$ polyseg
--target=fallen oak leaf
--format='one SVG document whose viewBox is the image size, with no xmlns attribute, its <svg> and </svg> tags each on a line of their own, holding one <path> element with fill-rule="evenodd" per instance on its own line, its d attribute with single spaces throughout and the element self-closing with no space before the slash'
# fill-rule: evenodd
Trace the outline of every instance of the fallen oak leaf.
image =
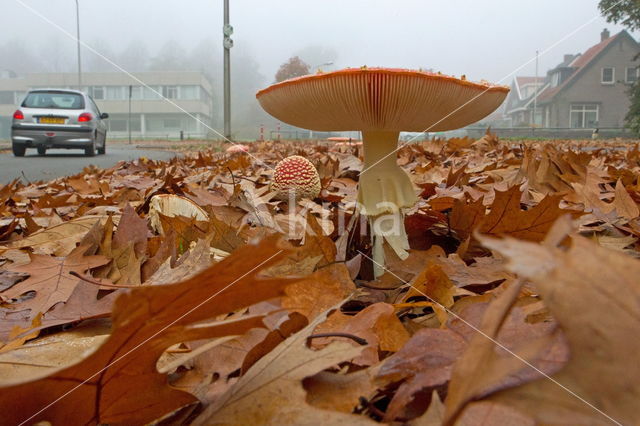
<svg viewBox="0 0 640 426">
<path fill-rule="evenodd" d="M 194 425 L 235 424 L 282 424 L 371 425 L 375 423 L 363 417 L 333 411 L 323 410 L 307 404 L 302 380 L 341 362 L 347 361 L 359 355 L 361 348 L 342 341 L 334 342 L 321 350 L 315 351 L 308 348 L 305 343 L 319 323 L 325 320 L 330 313 L 340 305 L 337 305 L 316 318 L 312 323 L 283 342 L 256 363 L 230 390 L 211 406 L 207 407 L 201 415 L 195 420 Z"/>
<path fill-rule="evenodd" d="M 148 222 L 146 218 L 140 218 L 128 202 L 125 208 L 124 208 L 115 233 L 114 232 L 112 243 L 115 249 L 133 244 L 135 251 L 136 258 L 141 258 L 146 255 L 147 243 L 147 239 L 150 235 L 148 228 Z"/>
<path fill-rule="evenodd" d="M 452 229 L 456 230 L 463 239 L 470 235 L 476 228 L 481 234 L 496 235 L 506 235 L 530 241 L 542 241 L 547 233 L 558 218 L 568 213 L 575 217 L 585 213 L 559 208 L 562 195 L 548 195 L 537 205 L 528 210 L 522 210 L 520 201 L 523 196 L 519 186 L 514 186 L 505 191 L 496 191 L 495 199 L 490 208 L 489 214 L 484 215 L 485 208 L 482 203 L 482 198 L 470 204 L 466 204 L 461 201 L 455 203 L 452 211 L 450 224 Z"/>
<path fill-rule="evenodd" d="M 28 340 L 36 338 L 40 332 L 36 329 L 42 324 L 42 313 L 40 313 L 34 317 L 31 323 L 30 327 L 20 328 L 20 326 L 14 325 L 8 337 L 8 342 L 4 345 L 0 343 L 0 354 L 11 351 L 23 345 Z"/>
<path fill-rule="evenodd" d="M 109 317 L 111 311 L 111 307 L 116 298 L 121 294 L 118 290 L 98 298 L 99 290 L 99 286 L 89 283 L 83 278 L 76 286 L 68 300 L 64 303 L 59 303 L 43 315 L 42 324 L 32 331 L 39 331 L 52 327 L 89 319 Z M 5 316 L 0 321 L 0 339 L 6 339 L 13 327 L 27 328 L 29 325 L 29 318 L 24 312 L 5 312 Z"/>
<path fill-rule="evenodd" d="M 48 373 L 77 362 L 95 350 L 108 336 L 110 329 L 108 322 L 87 322 L 71 330 L 45 336 L 15 348 L 9 352 L 0 351 L 0 386 L 35 379 Z"/>
<path fill-rule="evenodd" d="M 104 267 L 100 268 L 96 271 L 96 276 L 108 278 L 113 284 L 130 285 L 141 285 L 141 262 L 145 259 L 138 257 L 135 247 L 146 247 L 146 238 L 143 244 L 140 240 L 140 235 L 133 235 L 131 241 L 126 240 L 122 232 L 114 234 L 113 229 L 114 224 L 111 216 L 105 223 L 102 232 L 102 238 L 99 244 L 98 254 L 106 256 L 112 260 L 109 264 Z M 131 227 L 131 223 L 138 223 L 139 219 L 131 207 L 125 223 L 129 223 L 126 227 Z M 115 237 L 119 235 L 120 244 L 116 244 Z M 143 233 L 147 232 L 145 223 Z"/>
<path fill-rule="evenodd" d="M 311 405 L 318 408 L 346 413 L 351 413 L 358 406 L 361 397 L 370 398 L 378 387 L 374 380 L 380 366 L 379 364 L 353 373 L 344 374 L 324 371 L 303 380 L 303 385 L 307 393 L 306 402 Z"/>
<path fill-rule="evenodd" d="M 278 324 L 277 328 L 269 332 L 262 341 L 248 351 L 242 363 L 241 374 L 245 373 L 248 370 L 260 359 L 293 334 L 299 331 L 308 325 L 308 319 L 302 315 L 296 312 L 292 312 Z"/>
<path fill-rule="evenodd" d="M 211 236 L 205 239 L 199 240 L 195 246 L 181 256 L 172 268 L 170 257 L 165 261 L 149 279 L 145 284 L 166 284 L 184 280 L 198 273 L 212 264 L 212 259 L 210 245 Z"/>
<path fill-rule="evenodd" d="M 477 394 L 481 392 L 488 382 L 492 381 L 492 375 L 500 375 L 500 368 L 493 363 L 489 369 L 489 363 L 494 360 L 493 350 L 494 340 L 502 324 L 505 320 L 520 291 L 523 281 L 516 281 L 494 301 L 490 309 L 484 316 L 481 327 L 483 333 L 475 336 L 472 341 L 471 346 L 455 364 L 446 402 L 445 416 L 443 420 L 443 425 L 452 425 L 455 420 L 461 413 L 468 402 L 475 398 Z"/>
<path fill-rule="evenodd" d="M 637 218 L 640 214 L 640 210 L 635 202 L 629 194 L 621 180 L 618 180 L 615 187 L 615 198 L 612 204 L 615 208 L 618 215 L 626 219 L 631 220 Z"/>
<path fill-rule="evenodd" d="M 444 415 L 445 408 L 436 390 L 432 391 L 431 401 L 428 410 L 421 416 L 413 420 L 408 423 L 409 426 L 441 426 Z"/>
<path fill-rule="evenodd" d="M 603 248 L 582 237 L 572 237 L 572 244 L 568 251 L 509 239 L 502 240 L 484 239 L 483 243 L 509 259 L 508 268 L 535 283 L 547 307 L 563 328 L 572 353 L 569 363 L 549 381 L 544 379 L 498 393 L 492 400 L 508 404 L 532 416 L 542 423 L 562 423 L 607 424 L 611 422 L 633 425 L 637 420 L 637 402 L 640 398 L 640 368 L 635 358 L 640 349 L 640 341 L 628 337 L 637 334 L 638 327 L 637 302 L 640 298 L 640 289 L 637 278 L 640 273 L 640 262 L 621 253 Z M 589 316 L 584 309 L 589 306 Z"/>
<path fill-rule="evenodd" d="M 174 344 L 187 341 L 241 334 L 262 324 L 262 316 L 254 316 L 210 324 L 192 324 L 280 295 L 284 287 L 295 280 L 286 278 L 263 279 L 258 275 L 262 269 L 277 262 L 277 257 L 288 250 L 279 246 L 277 238 L 271 238 L 255 246 L 247 246 L 197 276 L 178 284 L 159 286 L 149 286 L 133 289 L 117 298 L 113 311 L 113 331 L 108 340 L 92 355 L 78 363 L 38 380 L 0 388 L 0 409 L 4 413 L 3 421 L 10 423 L 37 422 L 45 419 L 54 423 L 147 423 L 179 408 L 197 401 L 193 395 L 167 387 L 166 376 L 157 372 L 156 363 L 164 350 Z M 144 344 L 144 350 L 137 350 Z"/>
<path fill-rule="evenodd" d="M 56 258 L 44 255 L 30 254 L 31 263 L 8 268 L 9 271 L 30 274 L 29 278 L 0 293 L 0 297 L 6 301 L 18 298 L 30 292 L 36 292 L 33 297 L 10 304 L 10 308 L 17 310 L 31 310 L 31 316 L 35 316 L 38 312 L 45 313 L 51 308 L 58 303 L 67 301 L 78 283 L 79 279 L 69 274 L 73 272 L 84 273 L 89 270 L 109 263 L 109 259 L 103 256 L 82 256 L 86 249 L 85 247 L 78 247 L 65 258 Z"/>
<path fill-rule="evenodd" d="M 430 263 L 422 272 L 411 281 L 409 291 L 403 296 L 403 302 L 408 302 L 417 299 L 421 300 L 425 298 L 440 305 L 445 308 L 450 308 L 454 302 L 454 297 L 456 289 L 454 285 L 447 275 L 439 265 Z"/>
<path fill-rule="evenodd" d="M 480 234 L 501 235 L 508 235 L 520 239 L 531 241 L 542 241 L 558 218 L 568 213 L 577 216 L 584 214 L 583 212 L 561 209 L 559 204 L 562 197 L 560 195 L 546 196 L 537 206 L 525 211 L 521 210 L 520 203 L 522 192 L 517 185 L 504 192 L 497 191 L 495 200 L 491 207 L 490 212 L 484 219 L 479 229 Z"/>
<path fill-rule="evenodd" d="M 351 362 L 357 365 L 369 366 L 379 363 L 379 351 L 386 352 L 396 352 L 408 341 L 410 336 L 397 317 L 393 306 L 385 303 L 376 303 L 367 307 L 354 316 L 345 315 L 338 311 L 334 312 L 327 320 L 319 325 L 314 334 L 338 336 L 342 333 L 343 337 L 354 336 L 358 338 L 350 338 L 357 344 L 365 346 L 361 354 Z M 328 337 L 325 341 L 331 341 L 341 337 Z M 321 342 L 315 342 L 314 346 L 319 346 Z"/>
<path fill-rule="evenodd" d="M 312 321 L 319 315 L 340 301 L 346 299 L 356 291 L 355 285 L 349 276 L 349 272 L 344 264 L 333 264 L 315 272 L 304 279 L 289 286 L 285 289 L 286 295 L 282 300 L 282 306 L 287 309 L 294 312 L 298 312 Z"/>
<path fill-rule="evenodd" d="M 414 399 L 414 394 L 423 389 L 437 386 L 448 382 L 454 362 L 466 350 L 467 342 L 455 332 L 448 329 L 443 330 L 426 328 L 418 331 L 411 338 L 400 350 L 383 362 L 376 377 L 376 383 L 381 387 L 406 379 L 400 386 L 394 395 L 385 413 L 384 421 L 389 422 L 401 417 L 405 408 Z"/>
<path fill-rule="evenodd" d="M 530 417 L 509 406 L 490 401 L 481 401 L 471 403 L 464 411 L 455 426 L 537 426 L 537 423 Z"/>
<path fill-rule="evenodd" d="M 502 260 L 494 257 L 487 257 L 475 258 L 471 265 L 467 265 L 458 254 L 453 253 L 446 257 L 441 257 L 430 260 L 430 263 L 440 266 L 449 279 L 454 282 L 457 287 L 464 287 L 478 285 L 484 285 L 496 282 L 512 279 L 513 275 L 504 270 L 504 265 Z"/>
<path fill-rule="evenodd" d="M 101 216 L 85 216 L 53 226 L 35 233 L 26 238 L 9 243 L 5 248 L 12 249 L 32 248 L 35 253 L 59 256 L 67 256 L 76 248 L 76 244 L 81 241 L 87 232 L 98 222 L 103 223 L 109 218 L 105 215 Z"/>
<path fill-rule="evenodd" d="M 0 273 L 0 292 L 4 291 L 10 288 L 21 281 L 27 279 L 29 275 L 25 273 L 21 273 L 13 272 L 5 270 L 1 270 Z"/>
<path fill-rule="evenodd" d="M 221 344 L 196 356 L 189 365 L 183 365 L 186 371 L 170 382 L 172 387 L 189 393 L 193 395 L 204 404 L 209 404 L 214 401 L 238 380 L 237 375 L 241 368 L 244 359 L 249 351 L 263 340 L 269 331 L 263 328 L 254 328 L 243 334 Z M 192 350 L 197 351 L 208 343 L 205 342 L 191 342 Z"/>
</svg>

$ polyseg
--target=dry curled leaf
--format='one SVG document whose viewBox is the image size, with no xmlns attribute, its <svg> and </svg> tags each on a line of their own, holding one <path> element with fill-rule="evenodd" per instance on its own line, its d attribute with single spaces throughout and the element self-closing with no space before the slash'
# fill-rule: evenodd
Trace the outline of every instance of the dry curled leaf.
<svg viewBox="0 0 640 426">
<path fill-rule="evenodd" d="M 248 246 L 193 278 L 178 284 L 138 288 L 119 297 L 113 309 L 113 332 L 97 351 L 80 362 L 43 378 L 0 388 L 0 407 L 4 414 L 3 421 L 10 423 L 49 421 L 56 423 L 146 423 L 196 401 L 193 395 L 167 387 L 166 375 L 157 372 L 156 363 L 165 349 L 176 343 L 243 333 L 262 324 L 260 316 L 241 317 L 235 320 L 194 325 L 218 315 L 280 295 L 291 279 L 259 278 L 260 270 L 279 261 L 277 257 L 286 250 L 277 246 L 277 240 L 272 238 L 256 246 Z"/>
<path fill-rule="evenodd" d="M 640 298 L 640 262 L 623 254 L 600 247 L 584 238 L 575 237 L 568 251 L 509 239 L 500 241 L 487 239 L 483 243 L 501 253 L 509 260 L 508 267 L 513 271 L 535 282 L 544 301 L 565 332 L 572 354 L 570 361 L 562 370 L 551 377 L 564 387 L 545 378 L 498 394 L 492 399 L 515 406 L 544 423 L 610 424 L 612 419 L 623 424 L 633 424 L 637 419 L 637 402 L 640 398 L 640 368 L 634 357 L 640 350 L 640 341 L 627 336 L 636 335 L 638 328 L 637 303 Z M 576 394 L 567 392 L 566 387 Z"/>
<path fill-rule="evenodd" d="M 6 301 L 17 300 L 9 305 L 12 310 L 31 310 L 32 317 L 39 313 L 45 313 L 52 307 L 58 303 L 67 301 L 80 280 L 69 273 L 74 272 L 82 274 L 91 269 L 107 264 L 110 260 L 103 256 L 83 256 L 86 247 L 78 247 L 66 257 L 56 258 L 44 255 L 30 254 L 30 264 L 10 268 L 9 271 L 29 274 L 29 278 L 0 293 L 0 297 Z M 28 296 L 29 291 L 35 293 L 32 297 Z"/>
<path fill-rule="evenodd" d="M 200 415 L 194 424 L 306 424 L 311 425 L 316 424 L 337 425 L 341 424 L 370 425 L 375 423 L 365 418 L 338 412 L 319 409 L 306 403 L 302 380 L 325 369 L 358 356 L 361 349 L 344 342 L 334 342 L 320 350 L 313 350 L 307 347 L 307 339 L 320 322 L 327 318 L 328 310 L 306 327 L 283 342 L 259 361 L 224 395 Z"/>
</svg>

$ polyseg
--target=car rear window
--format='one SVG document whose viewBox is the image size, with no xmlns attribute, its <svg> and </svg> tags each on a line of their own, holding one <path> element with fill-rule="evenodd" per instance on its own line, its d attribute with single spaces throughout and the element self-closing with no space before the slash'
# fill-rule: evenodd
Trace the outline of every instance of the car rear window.
<svg viewBox="0 0 640 426">
<path fill-rule="evenodd" d="M 27 95 L 22 105 L 23 107 L 32 108 L 61 109 L 85 109 L 84 100 L 82 96 L 74 93 L 54 92 L 32 92 Z"/>
</svg>

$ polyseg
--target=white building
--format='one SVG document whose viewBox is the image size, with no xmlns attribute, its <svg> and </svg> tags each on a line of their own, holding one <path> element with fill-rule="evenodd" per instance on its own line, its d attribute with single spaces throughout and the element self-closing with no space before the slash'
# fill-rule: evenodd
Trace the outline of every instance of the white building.
<svg viewBox="0 0 640 426">
<path fill-rule="evenodd" d="M 82 73 L 82 90 L 93 97 L 101 111 L 109 113 L 109 137 L 114 138 L 123 138 L 128 136 L 130 122 L 133 138 L 179 138 L 181 130 L 186 138 L 202 138 L 207 136 L 212 125 L 213 110 L 212 85 L 202 72 L 175 71 L 177 72 L 148 72 L 134 73 L 135 77 L 144 83 L 145 87 L 137 80 L 123 73 Z M 30 74 L 23 78 L 19 78 L 9 71 L 0 72 L 0 138 L 9 138 L 11 118 L 29 89 L 46 88 L 62 88 L 77 89 L 78 76 L 74 73 L 46 73 Z M 131 91 L 131 122 L 129 118 L 129 95 Z"/>
</svg>

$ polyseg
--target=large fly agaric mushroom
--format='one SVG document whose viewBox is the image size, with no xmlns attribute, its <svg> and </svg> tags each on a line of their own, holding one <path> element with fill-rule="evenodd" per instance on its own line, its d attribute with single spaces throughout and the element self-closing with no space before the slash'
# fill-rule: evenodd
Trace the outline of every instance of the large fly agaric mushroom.
<svg viewBox="0 0 640 426">
<path fill-rule="evenodd" d="M 256 96 L 262 107 L 277 119 L 295 126 L 316 131 L 362 131 L 364 146 L 364 169 L 360 176 L 358 199 L 363 214 L 369 217 L 374 238 L 374 259 L 378 265 L 384 264 L 383 236 L 401 259 L 406 257 L 409 246 L 404 228 L 402 208 L 412 207 L 417 199 L 415 190 L 408 176 L 397 164 L 395 153 L 400 132 L 444 131 L 460 128 L 481 120 L 500 106 L 509 91 L 507 87 L 472 82 L 440 74 L 411 70 L 362 67 L 304 76 L 280 82 L 258 92 Z M 379 266 L 375 275 L 382 274 Z"/>
</svg>

